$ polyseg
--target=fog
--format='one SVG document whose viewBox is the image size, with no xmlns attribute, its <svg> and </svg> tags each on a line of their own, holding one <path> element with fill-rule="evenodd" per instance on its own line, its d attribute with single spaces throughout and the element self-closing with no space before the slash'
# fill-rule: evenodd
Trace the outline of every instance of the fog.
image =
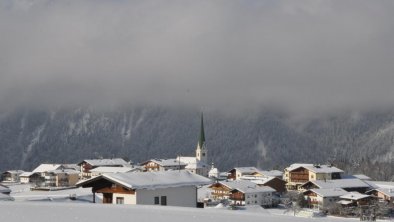
<svg viewBox="0 0 394 222">
<path fill-rule="evenodd" d="M 0 106 L 59 106 L 90 105 L 111 106 L 121 104 L 148 104 L 169 106 L 204 107 L 227 110 L 237 110 L 241 108 L 277 107 L 296 112 L 317 112 L 347 109 L 356 110 L 390 108 L 394 105 L 394 1 L 352 0 L 348 1 L 292 0 L 209 1 L 181 0 L 177 1 L 149 0 L 132 1 L 114 0 L 73 1 L 69 0 L 0 0 Z"/>
</svg>

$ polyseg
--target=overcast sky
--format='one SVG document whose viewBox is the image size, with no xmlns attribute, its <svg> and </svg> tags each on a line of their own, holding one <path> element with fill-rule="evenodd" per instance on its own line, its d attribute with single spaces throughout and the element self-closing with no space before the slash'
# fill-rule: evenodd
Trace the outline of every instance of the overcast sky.
<svg viewBox="0 0 394 222">
<path fill-rule="evenodd" d="M 159 0 L 155 1 L 97 0 L 86 1 L 58 0 L 0 0 L 0 105 L 33 104 L 48 105 L 105 104 L 139 103 L 235 109 L 241 107 L 275 106 L 295 111 L 320 111 L 324 110 L 385 108 L 394 106 L 394 1 L 351 0 L 347 1 L 292 0 L 220 1 L 187 0 L 171 1 Z"/>
</svg>

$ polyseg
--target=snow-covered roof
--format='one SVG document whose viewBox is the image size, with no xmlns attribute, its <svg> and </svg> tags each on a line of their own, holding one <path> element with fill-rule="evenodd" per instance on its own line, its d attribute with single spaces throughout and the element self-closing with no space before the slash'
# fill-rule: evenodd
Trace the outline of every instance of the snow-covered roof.
<svg viewBox="0 0 394 222">
<path fill-rule="evenodd" d="M 346 194 L 349 193 L 341 188 L 329 188 L 327 189 L 311 189 L 310 192 L 313 192 L 322 197 L 338 197 Z M 307 190 L 306 192 L 308 192 Z"/>
<path fill-rule="evenodd" d="M 369 197 L 371 196 L 369 195 L 362 194 L 358 192 L 350 192 L 344 195 L 340 196 L 340 198 L 350 200 L 355 200 L 355 201 Z"/>
<path fill-rule="evenodd" d="M 63 173 L 68 174 L 78 174 L 81 172 L 71 169 L 56 169 L 58 170 L 46 171 L 46 172 L 50 173 L 59 174 Z"/>
<path fill-rule="evenodd" d="M 393 188 L 394 190 L 394 182 L 384 181 L 368 181 L 368 183 L 371 183 L 375 185 L 375 188 Z"/>
<path fill-rule="evenodd" d="M 11 191 L 11 189 L 6 186 L 0 184 L 0 193 L 10 193 Z"/>
<path fill-rule="evenodd" d="M 41 164 L 31 172 L 38 173 L 42 173 L 44 172 L 56 170 L 61 168 L 63 166 L 60 164 Z"/>
<path fill-rule="evenodd" d="M 325 181 L 323 180 L 309 181 L 306 183 L 304 185 L 308 183 L 312 183 L 314 184 L 321 189 L 334 188 L 369 188 L 372 186 L 367 183 L 366 182 L 359 179 L 338 179 L 336 180 L 327 180 Z"/>
<path fill-rule="evenodd" d="M 144 162 L 146 163 L 149 162 L 153 162 L 159 165 L 164 167 L 177 166 L 186 166 L 187 164 L 182 161 L 180 162 L 178 158 L 173 158 L 175 159 L 152 159 L 148 161 Z"/>
<path fill-rule="evenodd" d="M 275 190 L 269 187 L 269 188 L 265 186 L 258 186 L 257 184 L 250 181 L 244 180 L 232 180 L 230 181 L 219 181 L 218 183 L 223 185 L 232 190 L 238 190 L 245 193 L 256 192 L 275 192 Z"/>
<path fill-rule="evenodd" d="M 186 157 L 180 156 L 182 157 L 177 157 L 177 159 L 186 164 L 186 169 L 196 169 L 207 168 L 208 166 L 208 164 L 204 162 L 199 160 L 195 157 Z"/>
<path fill-rule="evenodd" d="M 21 170 L 10 170 L 3 172 L 3 174 L 6 173 L 15 174 L 19 174 L 19 175 L 23 173 L 25 171 Z"/>
<path fill-rule="evenodd" d="M 394 188 L 378 188 L 371 191 L 373 191 L 377 191 L 382 193 L 389 197 L 393 198 L 394 196 Z M 370 191 L 368 192 L 367 193 L 371 192 Z"/>
<path fill-rule="evenodd" d="M 89 187 L 89 183 L 90 184 L 99 179 L 105 179 L 110 181 L 121 185 L 130 189 L 156 189 L 174 187 L 190 186 L 194 186 L 205 185 L 211 183 L 211 180 L 202 176 L 183 170 L 181 171 L 162 171 L 152 172 L 120 173 L 116 173 L 104 174 L 100 176 L 87 180 L 77 183 L 77 186 L 85 186 Z"/>
<path fill-rule="evenodd" d="M 34 172 L 25 172 L 21 174 L 20 173 L 20 177 L 29 177 L 33 175 L 34 174 L 36 173 Z"/>
<path fill-rule="evenodd" d="M 264 176 L 271 177 L 281 177 L 283 176 L 283 172 L 278 170 L 274 170 L 266 171 L 262 170 L 264 171 L 260 171 L 258 172 Z"/>
<path fill-rule="evenodd" d="M 259 170 L 255 167 L 238 167 L 231 169 L 229 172 L 233 170 L 235 170 L 241 172 L 242 174 L 247 173 L 252 173 L 259 172 Z"/>
<path fill-rule="evenodd" d="M 363 180 L 371 180 L 371 178 L 363 174 L 356 174 L 352 176 L 355 176 L 353 177 Z"/>
<path fill-rule="evenodd" d="M 98 167 L 99 166 L 111 166 L 118 165 L 116 166 L 128 165 L 128 162 L 121 158 L 115 158 L 111 159 L 87 159 L 78 164 L 79 165 L 81 165 L 84 161 L 92 166 Z"/>
<path fill-rule="evenodd" d="M 302 167 L 303 168 L 304 168 L 315 173 L 343 173 L 344 171 L 336 167 L 329 165 L 311 164 L 300 163 L 296 163 L 291 165 L 285 169 L 290 172 L 291 171 L 295 170 Z"/>
<path fill-rule="evenodd" d="M 241 179 L 245 179 L 250 181 L 259 185 L 263 185 L 274 179 L 279 179 L 276 177 L 259 177 L 249 178 L 245 176 L 242 176 Z"/>
<path fill-rule="evenodd" d="M 268 192 L 271 193 L 276 191 L 276 190 L 270 187 L 266 186 L 259 186 L 255 185 L 257 186 L 251 186 L 236 188 L 231 191 L 233 191 L 237 190 L 241 192 L 246 194 L 251 193 L 264 193 Z"/>
<path fill-rule="evenodd" d="M 90 171 L 90 172 L 105 173 L 120 173 L 129 172 L 134 170 L 137 168 L 125 167 L 98 167 L 91 170 Z"/>
</svg>

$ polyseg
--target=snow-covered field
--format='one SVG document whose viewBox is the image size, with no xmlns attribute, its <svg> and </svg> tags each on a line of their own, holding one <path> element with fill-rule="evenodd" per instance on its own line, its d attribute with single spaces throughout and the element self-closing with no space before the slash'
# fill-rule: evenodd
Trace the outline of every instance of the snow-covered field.
<svg viewBox="0 0 394 222">
<path fill-rule="evenodd" d="M 349 222 L 354 221 L 358 219 L 349 219 L 329 217 L 317 218 L 310 218 L 296 217 L 290 214 L 284 214 L 284 209 L 264 209 L 260 207 L 251 207 L 241 210 L 231 210 L 221 207 L 200 209 L 183 207 L 128 205 L 112 205 L 97 203 L 95 204 L 91 203 L 92 196 L 90 189 L 75 189 L 56 191 L 30 191 L 26 185 L 16 185 L 11 187 L 12 191 L 11 196 L 15 198 L 15 201 L 0 201 L 0 222 L 23 222 L 27 221 L 54 222 L 86 221 L 93 222 L 124 221 L 168 221 L 172 222 L 215 221 L 231 222 L 266 221 L 273 221 L 277 222 L 286 221 L 302 222 L 313 221 L 333 221 L 338 222 L 345 221 Z M 76 195 L 77 200 L 70 200 L 70 195 Z"/>
</svg>

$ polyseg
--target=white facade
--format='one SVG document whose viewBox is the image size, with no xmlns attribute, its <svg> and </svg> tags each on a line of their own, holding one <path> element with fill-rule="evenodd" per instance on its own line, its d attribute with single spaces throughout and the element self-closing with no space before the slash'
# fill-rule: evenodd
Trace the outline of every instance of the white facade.
<svg viewBox="0 0 394 222">
<path fill-rule="evenodd" d="M 254 193 L 249 193 L 245 194 L 245 205 L 254 205 L 271 206 L 272 204 L 272 192 L 258 192 Z"/>
<path fill-rule="evenodd" d="M 136 191 L 137 204 L 148 205 L 155 205 L 155 197 L 159 199 L 159 203 L 156 203 L 156 205 L 163 205 L 162 201 L 162 197 L 166 197 L 166 205 L 171 206 L 194 207 L 196 207 L 197 199 L 197 190 L 196 186 L 184 186 L 182 187 L 173 187 L 160 189 L 150 190 L 144 189 Z"/>
<path fill-rule="evenodd" d="M 176 187 L 157 189 L 153 190 L 145 189 L 135 190 L 135 194 L 129 194 L 113 193 L 113 197 L 112 204 L 124 204 L 133 205 L 137 204 L 146 205 L 162 205 L 173 206 L 192 207 L 196 207 L 197 199 L 197 190 L 196 186 L 185 186 L 183 187 Z M 165 204 L 163 201 L 165 198 Z"/>
<path fill-rule="evenodd" d="M 29 177 L 23 177 L 25 176 L 21 177 L 20 178 L 20 183 L 24 184 L 28 184 L 30 181 L 29 182 Z"/>
</svg>

